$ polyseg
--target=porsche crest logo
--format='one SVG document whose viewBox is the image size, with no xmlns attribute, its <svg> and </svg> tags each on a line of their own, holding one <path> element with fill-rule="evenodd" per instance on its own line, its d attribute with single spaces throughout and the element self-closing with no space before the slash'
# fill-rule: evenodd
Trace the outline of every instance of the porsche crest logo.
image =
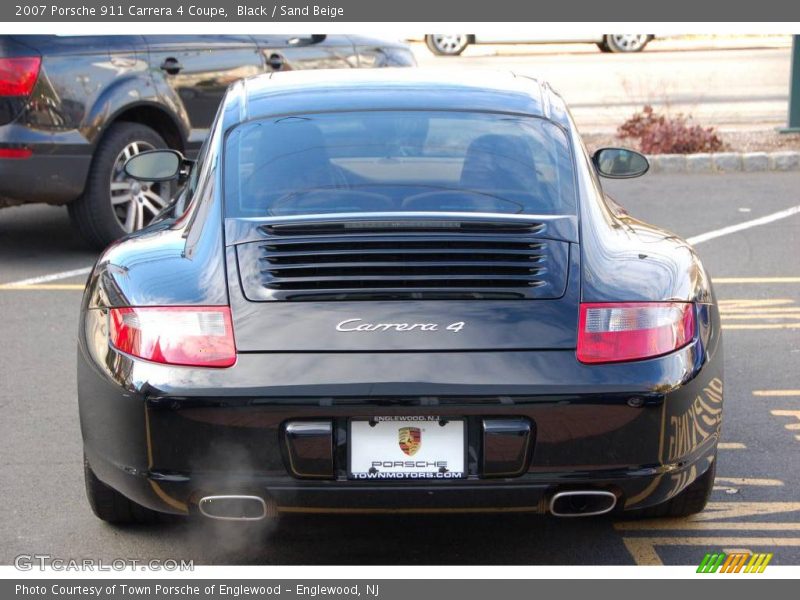
<svg viewBox="0 0 800 600">
<path fill-rule="evenodd" d="M 403 427 L 398 430 L 399 444 L 400 449 L 408 456 L 413 456 L 418 451 L 421 446 L 421 430 L 416 427 Z"/>
</svg>

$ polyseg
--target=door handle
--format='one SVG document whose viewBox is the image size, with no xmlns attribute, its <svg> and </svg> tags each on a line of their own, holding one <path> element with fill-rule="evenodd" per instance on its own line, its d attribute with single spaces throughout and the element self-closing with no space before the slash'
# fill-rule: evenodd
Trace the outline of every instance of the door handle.
<svg viewBox="0 0 800 600">
<path fill-rule="evenodd" d="M 164 60 L 160 67 L 164 71 L 168 74 L 173 75 L 177 74 L 181 71 L 183 67 L 177 59 L 171 57 Z"/>
<path fill-rule="evenodd" d="M 267 62 L 268 65 L 272 70 L 277 71 L 281 70 L 285 64 L 284 58 L 278 54 L 274 53 L 268 57 Z"/>
</svg>

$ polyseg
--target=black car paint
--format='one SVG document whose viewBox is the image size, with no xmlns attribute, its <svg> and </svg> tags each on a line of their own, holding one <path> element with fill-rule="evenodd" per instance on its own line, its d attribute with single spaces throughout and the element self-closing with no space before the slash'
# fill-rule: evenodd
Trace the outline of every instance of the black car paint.
<svg viewBox="0 0 800 600">
<path fill-rule="evenodd" d="M 559 97 L 530 81 L 531 93 L 484 85 L 448 87 L 412 80 L 415 94 L 395 94 L 403 79 L 346 86 L 327 96 L 306 85 L 301 101 L 286 88 L 256 81 L 232 89 L 211 138 L 196 198 L 182 217 L 165 220 L 112 246 L 98 260 L 84 295 L 79 337 L 78 378 L 81 421 L 87 458 L 100 479 L 135 501 L 158 511 L 191 513 L 200 494 L 246 490 L 272 497 L 283 511 L 502 509 L 545 511 L 546 500 L 556 491 L 581 487 L 612 490 L 629 510 L 666 502 L 705 472 L 715 459 L 721 419 L 723 374 L 719 313 L 709 279 L 691 246 L 671 233 L 636 220 L 603 195 L 596 173 Z M 554 300 L 381 302 L 248 302 L 243 296 L 234 250 L 255 235 L 245 222 L 223 222 L 218 164 L 220 139 L 242 116 L 242 95 L 248 94 L 248 117 L 326 106 L 331 110 L 345 109 L 348 93 L 355 108 L 464 107 L 503 107 L 514 113 L 550 117 L 570 134 L 578 163 L 579 227 L 562 234 L 571 244 L 568 286 L 563 297 Z M 460 481 L 383 483 L 350 481 L 346 477 L 347 419 L 375 415 L 434 415 L 467 418 L 469 436 L 468 478 Z M 232 305 L 239 356 L 233 368 L 198 369 L 149 363 L 117 352 L 107 341 L 107 311 L 112 306 L 170 305 Z M 629 363 L 585 365 L 575 359 L 578 302 L 669 301 L 696 302 L 697 335 L 688 346 L 664 356 Z M 501 417 L 526 418 L 533 426 L 534 444 L 527 471 L 519 477 L 492 479 L 481 477 L 480 420 Z M 335 472 L 329 480 L 302 480 L 289 475 L 282 442 L 286 420 L 331 419 L 335 433 Z M 371 339 L 339 340 L 328 334 L 343 314 L 342 305 L 365 320 L 386 320 L 387 315 L 417 321 L 470 321 L 457 344 L 434 337 L 410 342 L 399 332 L 371 333 Z"/>
<path fill-rule="evenodd" d="M 0 35 L 0 57 L 39 56 L 43 59 L 40 73 L 30 98 L 0 98 L 0 147 L 26 147 L 34 152 L 28 159 L 0 159 L 0 207 L 33 202 L 64 204 L 75 200 L 83 192 L 95 147 L 110 125 L 121 120 L 139 122 L 156 129 L 170 146 L 194 157 L 204 139 L 226 88 L 236 79 L 261 73 L 298 69 L 379 67 L 396 65 L 392 50 L 406 46 L 359 36 L 281 36 L 180 35 L 126 35 L 98 36 Z M 180 69 L 170 73 L 168 59 L 174 59 Z M 275 55 L 281 60 L 277 63 L 269 59 Z"/>
</svg>

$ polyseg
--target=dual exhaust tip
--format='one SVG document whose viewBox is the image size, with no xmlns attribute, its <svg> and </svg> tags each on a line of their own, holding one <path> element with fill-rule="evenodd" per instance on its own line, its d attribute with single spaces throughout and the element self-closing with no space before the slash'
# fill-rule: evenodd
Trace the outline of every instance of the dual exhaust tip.
<svg viewBox="0 0 800 600">
<path fill-rule="evenodd" d="M 198 510 L 202 515 L 211 519 L 230 521 L 260 521 L 268 517 L 277 515 L 277 510 L 273 502 L 267 502 L 263 497 L 252 495 L 209 495 L 201 498 L 198 503 Z"/>
<path fill-rule="evenodd" d="M 198 510 L 204 516 L 212 519 L 230 521 L 260 521 L 268 517 L 277 516 L 277 509 L 274 503 L 256 495 L 212 495 L 202 497 L 198 503 Z M 586 517 L 603 515 L 613 510 L 617 503 L 617 497 L 613 492 L 602 490 L 576 490 L 558 492 L 551 497 L 548 511 L 555 517 Z"/>
<path fill-rule="evenodd" d="M 550 501 L 549 510 L 553 516 L 562 517 L 584 517 L 597 516 L 609 513 L 614 509 L 617 503 L 617 496 L 612 492 L 605 490 L 577 490 L 559 492 L 553 495 Z"/>
</svg>

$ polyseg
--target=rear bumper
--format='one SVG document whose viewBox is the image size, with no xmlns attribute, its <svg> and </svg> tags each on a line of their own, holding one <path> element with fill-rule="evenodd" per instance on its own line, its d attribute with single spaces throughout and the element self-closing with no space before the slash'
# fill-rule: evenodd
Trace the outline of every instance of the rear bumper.
<svg viewBox="0 0 800 600">
<path fill-rule="evenodd" d="M 76 132 L 50 134 L 34 131 L 16 124 L 11 124 L 0 127 L 0 147 L 29 148 L 32 152 L 31 157 L 10 159 L 0 158 L 0 207 L 31 203 L 65 204 L 72 201 L 83 193 L 92 157 L 92 147 Z"/>
<path fill-rule="evenodd" d="M 576 470 L 527 474 L 512 480 L 468 480 L 455 482 L 422 484 L 405 482 L 387 484 L 346 481 L 302 481 L 283 476 L 267 476 L 253 473 L 225 474 L 194 473 L 190 475 L 149 472 L 135 473 L 110 463 L 87 447 L 87 458 L 100 479 L 136 502 L 157 511 L 176 514 L 196 513 L 198 501 L 206 495 L 229 494 L 256 495 L 274 503 L 279 513 L 375 514 L 396 513 L 524 512 L 546 514 L 552 497 L 558 492 L 570 490 L 603 490 L 613 492 L 618 499 L 617 510 L 632 510 L 659 504 L 668 500 L 706 471 L 715 459 L 716 443 L 714 438 L 698 450 L 692 460 L 677 464 L 588 471 Z"/>
<path fill-rule="evenodd" d="M 664 357 L 623 365 L 581 365 L 572 351 L 294 354 L 241 354 L 234 368 L 213 370 L 170 367 L 132 359 L 109 348 L 96 328 L 104 322 L 95 309 L 84 313 L 78 365 L 79 398 L 85 451 L 97 477 L 140 504 L 165 512 L 191 512 L 202 495 L 248 493 L 270 498 L 285 512 L 528 510 L 543 512 L 552 493 L 575 488 L 613 491 L 624 509 L 645 508 L 668 500 L 705 472 L 715 457 L 722 412 L 722 356 L 717 333 L 706 332 L 687 347 Z M 347 479 L 346 424 L 351 417 L 444 415 L 468 419 L 468 479 L 425 482 L 366 482 Z M 488 479 L 481 474 L 481 443 L 479 423 L 486 418 L 525 418 L 535 426 L 535 438 L 525 470 L 520 476 Z M 334 474 L 327 480 L 300 480 L 289 474 L 283 427 L 289 420 L 330 420 L 334 430 Z"/>
</svg>

